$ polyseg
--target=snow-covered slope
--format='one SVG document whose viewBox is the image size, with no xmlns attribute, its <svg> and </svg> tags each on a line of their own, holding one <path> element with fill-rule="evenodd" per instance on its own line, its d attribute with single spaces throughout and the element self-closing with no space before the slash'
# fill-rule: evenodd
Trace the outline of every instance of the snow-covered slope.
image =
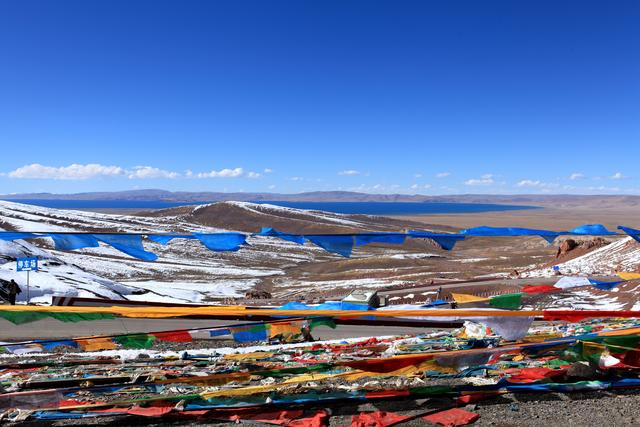
<svg viewBox="0 0 640 427">
<path fill-rule="evenodd" d="M 319 256 L 327 256 L 318 248 L 302 248 L 292 243 L 274 239 L 257 237 L 250 239 L 250 245 L 235 253 L 213 253 L 196 241 L 175 240 L 166 246 L 147 241 L 144 246 L 161 256 L 157 262 L 147 262 L 134 259 L 108 246 L 68 252 L 55 251 L 50 240 L 45 238 L 26 241 L 0 242 L 0 279 L 14 279 L 26 290 L 26 273 L 15 272 L 15 258 L 25 256 L 37 256 L 44 261 L 42 270 L 31 274 L 31 297 L 42 302 L 52 295 L 67 295 L 163 301 L 200 302 L 219 297 L 240 296 L 255 285 L 258 278 L 282 275 L 284 267 Z M 0 228 L 7 230 L 33 231 L 170 232 L 182 232 L 193 231 L 208 232 L 227 231 L 218 228 L 189 223 L 176 216 L 152 217 L 101 214 L 91 212 L 60 210 L 0 201 Z M 186 293 L 184 287 L 166 285 L 170 282 L 189 283 L 190 291 Z M 165 286 L 150 286 L 154 282 L 164 282 Z M 142 291 L 144 295 L 131 295 Z M 20 297 L 26 298 L 26 291 Z"/>
<path fill-rule="evenodd" d="M 85 271 L 78 267 L 65 261 L 49 252 L 41 249 L 27 242 L 19 240 L 14 242 L 0 241 L 0 279 L 8 281 L 13 279 L 17 282 L 23 291 L 18 297 L 18 301 L 25 301 L 30 297 L 31 302 L 42 303 L 49 303 L 52 295 L 60 295 L 84 297 L 97 297 L 113 299 L 125 299 L 132 293 L 133 289 L 113 281 Z M 17 272 L 15 258 L 37 256 L 39 260 L 39 271 L 30 273 L 28 286 L 25 272 Z"/>
<path fill-rule="evenodd" d="M 640 244 L 630 237 L 621 238 L 605 246 L 601 247 L 586 254 L 557 265 L 562 274 L 569 275 L 613 275 L 617 272 L 624 271 L 635 271 L 640 265 Z M 534 269 L 525 274 L 531 277 L 537 277 L 552 276 L 556 274 L 550 266 L 546 268 Z"/>
<path fill-rule="evenodd" d="M 144 246 L 160 256 L 156 262 L 148 262 L 134 259 L 108 246 L 65 252 L 55 251 L 50 239 L 44 238 L 10 242 L 0 241 L 0 279 L 14 279 L 26 290 L 26 273 L 15 272 L 16 257 L 37 255 L 42 261 L 42 270 L 31 274 L 31 297 L 37 301 L 46 301 L 53 295 L 118 298 L 137 300 L 187 302 L 205 302 L 223 298 L 243 296 L 246 291 L 263 283 L 277 283 L 282 288 L 304 289 L 361 286 L 363 280 L 330 280 L 325 283 L 317 282 L 318 271 L 313 278 L 303 272 L 295 276 L 285 276 L 285 272 L 302 264 L 315 264 L 340 258 L 310 244 L 302 246 L 274 238 L 256 236 L 248 238 L 248 245 L 237 252 L 211 252 L 195 240 L 175 239 L 165 246 L 146 240 Z M 208 205 L 184 207 L 137 216 L 54 209 L 0 201 L 0 229 L 37 232 L 58 231 L 123 232 L 184 232 L 257 231 L 262 226 L 292 227 L 321 232 L 336 230 L 398 230 L 393 220 L 361 216 L 352 216 L 240 202 L 225 202 Z M 390 277 L 365 280 L 368 286 L 378 287 L 398 283 Z M 26 292 L 19 296 L 26 299 Z"/>
</svg>

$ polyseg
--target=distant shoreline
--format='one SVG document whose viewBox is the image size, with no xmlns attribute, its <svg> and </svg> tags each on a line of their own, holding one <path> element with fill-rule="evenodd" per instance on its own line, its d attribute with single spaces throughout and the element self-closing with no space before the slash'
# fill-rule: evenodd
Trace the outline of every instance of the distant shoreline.
<svg viewBox="0 0 640 427">
<path fill-rule="evenodd" d="M 282 207 L 323 211 L 344 214 L 361 215 L 399 216 L 446 214 L 457 214 L 491 212 L 515 211 L 540 209 L 536 206 L 492 203 L 434 202 L 317 202 L 265 201 L 260 200 L 251 203 L 278 205 Z M 78 200 L 56 199 L 26 199 L 22 200 L 9 200 L 20 203 L 51 208 L 64 209 L 87 210 L 105 212 L 136 212 L 203 204 L 207 202 L 178 202 L 127 200 Z"/>
</svg>

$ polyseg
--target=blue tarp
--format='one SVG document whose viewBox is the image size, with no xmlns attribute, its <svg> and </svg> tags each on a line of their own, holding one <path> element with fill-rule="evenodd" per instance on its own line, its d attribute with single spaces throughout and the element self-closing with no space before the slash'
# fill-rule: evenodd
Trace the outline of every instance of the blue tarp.
<svg viewBox="0 0 640 427">
<path fill-rule="evenodd" d="M 623 226 L 619 226 L 618 228 L 630 236 L 637 241 L 640 242 L 640 230 L 635 229 Z"/>
<path fill-rule="evenodd" d="M 566 234 L 568 232 L 559 232 L 548 230 L 531 229 L 515 227 L 500 227 L 480 226 L 463 230 L 459 233 L 466 235 L 480 237 L 493 236 L 497 237 L 508 236 L 540 236 L 552 244 L 555 238 L 562 234 Z"/>
<path fill-rule="evenodd" d="M 625 282 L 625 280 L 616 281 L 612 282 L 606 282 L 593 279 L 588 279 L 590 283 L 600 290 L 610 290 L 617 286 L 618 285 Z"/>
<path fill-rule="evenodd" d="M 355 246 L 361 246 L 373 243 L 400 244 L 403 244 L 407 236 L 406 234 L 402 233 L 363 233 L 359 234 L 355 234 Z"/>
<path fill-rule="evenodd" d="M 442 300 L 436 300 L 428 304 L 421 306 L 428 308 L 428 307 L 432 307 L 444 305 L 449 305 L 450 303 L 446 301 Z"/>
<path fill-rule="evenodd" d="M 313 308 L 303 303 L 295 301 L 293 301 L 285 304 L 277 308 L 279 310 L 309 310 Z"/>
<path fill-rule="evenodd" d="M 142 239 L 141 235 L 129 235 L 107 234 L 94 234 L 94 237 L 100 241 L 105 243 L 122 252 L 139 259 L 149 261 L 154 261 L 158 258 L 156 254 L 144 250 L 142 243 Z"/>
<path fill-rule="evenodd" d="M 1 231 L 0 231 L 0 240 L 11 241 L 19 239 L 25 239 L 37 237 L 42 237 L 38 235 L 33 233 L 25 232 Z"/>
<path fill-rule="evenodd" d="M 218 233 L 212 234 L 198 233 L 194 233 L 195 237 L 210 250 L 215 251 L 237 251 L 246 241 L 246 235 L 239 233 Z"/>
<path fill-rule="evenodd" d="M 75 234 L 49 233 L 48 236 L 54 240 L 55 249 L 63 251 L 80 249 L 90 247 L 98 247 L 99 243 L 95 236 L 88 234 Z"/>
<path fill-rule="evenodd" d="M 579 226 L 570 231 L 571 234 L 586 235 L 615 235 L 616 233 L 608 230 L 601 224 L 585 224 L 580 226 Z"/>
<path fill-rule="evenodd" d="M 163 245 L 167 245 L 170 241 L 177 238 L 184 239 L 196 239 L 195 235 L 187 234 L 165 234 L 161 235 L 147 235 L 147 238 L 150 240 Z"/>
<path fill-rule="evenodd" d="M 348 258 L 351 255 L 354 244 L 354 235 L 305 235 L 304 237 L 316 245 L 319 246 L 329 252 L 338 254 Z"/>
<path fill-rule="evenodd" d="M 447 251 L 453 249 L 456 243 L 468 236 L 521 236 L 534 235 L 539 236 L 551 242 L 559 235 L 618 235 L 610 231 L 600 224 L 586 224 L 569 231 L 557 231 L 509 227 L 492 227 L 484 226 L 466 229 L 457 234 L 438 233 L 412 230 L 408 233 L 389 233 L 317 234 L 301 235 L 281 232 L 272 228 L 265 227 L 256 235 L 276 237 L 300 244 L 307 240 L 329 252 L 347 257 L 351 255 L 354 246 L 360 246 L 372 243 L 403 244 L 406 237 L 430 239 Z M 151 234 L 147 233 L 135 234 L 66 233 L 37 233 L 10 231 L 0 231 L 0 240 L 8 241 L 41 237 L 52 237 L 56 250 L 71 250 L 98 246 L 99 241 L 107 244 L 122 252 L 139 259 L 150 261 L 157 259 L 157 255 L 145 250 L 142 244 L 142 235 L 146 235 L 150 240 L 164 245 L 176 238 L 200 240 L 211 251 L 237 251 L 246 241 L 246 234 L 239 233 Z M 640 230 L 619 226 L 618 228 L 640 242 Z"/>
<path fill-rule="evenodd" d="M 285 304 L 277 308 L 279 310 L 369 310 L 371 309 L 368 305 L 364 304 L 360 304 L 348 302 L 338 301 L 331 301 L 325 302 L 316 306 L 310 306 L 300 302 L 293 301 Z"/>
<path fill-rule="evenodd" d="M 446 234 L 440 233 L 426 232 L 414 230 L 410 230 L 408 235 L 413 238 L 425 238 L 430 239 L 437 243 L 442 249 L 448 250 L 452 250 L 457 242 L 465 239 L 465 236 L 461 234 Z"/>
<path fill-rule="evenodd" d="M 279 231 L 273 228 L 267 227 L 263 227 L 260 233 L 256 233 L 255 235 L 262 236 L 266 236 L 277 237 L 282 239 L 288 241 L 300 244 L 304 244 L 305 241 L 304 236 L 295 234 L 285 233 Z"/>
</svg>

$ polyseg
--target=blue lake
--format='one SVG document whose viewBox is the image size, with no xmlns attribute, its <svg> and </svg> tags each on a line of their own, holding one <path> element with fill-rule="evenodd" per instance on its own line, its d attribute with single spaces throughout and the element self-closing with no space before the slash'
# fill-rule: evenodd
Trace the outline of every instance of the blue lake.
<svg viewBox="0 0 640 427">
<path fill-rule="evenodd" d="M 267 203 L 290 208 L 321 210 L 338 213 L 353 214 L 388 215 L 444 214 L 493 212 L 529 209 L 538 209 L 534 206 L 470 203 L 405 202 L 297 202 L 275 201 L 261 201 L 255 203 Z M 46 207 L 66 209 L 159 209 L 180 206 L 202 204 L 207 202 L 188 203 L 182 202 L 150 201 L 115 200 L 65 200 L 30 199 L 26 200 L 15 200 L 15 202 Z"/>
</svg>

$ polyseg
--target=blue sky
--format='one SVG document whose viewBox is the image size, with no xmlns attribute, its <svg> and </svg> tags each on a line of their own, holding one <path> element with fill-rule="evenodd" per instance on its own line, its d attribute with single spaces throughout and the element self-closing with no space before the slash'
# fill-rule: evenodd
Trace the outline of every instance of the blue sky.
<svg viewBox="0 0 640 427">
<path fill-rule="evenodd" d="M 623 193 L 640 194 L 640 177 L 636 163 L 640 150 L 640 2 L 562 1 L 399 1 L 39 1 L 0 2 L 0 193 L 33 192 L 71 192 L 158 188 L 182 190 L 291 192 L 340 189 L 380 193 Z"/>
</svg>

